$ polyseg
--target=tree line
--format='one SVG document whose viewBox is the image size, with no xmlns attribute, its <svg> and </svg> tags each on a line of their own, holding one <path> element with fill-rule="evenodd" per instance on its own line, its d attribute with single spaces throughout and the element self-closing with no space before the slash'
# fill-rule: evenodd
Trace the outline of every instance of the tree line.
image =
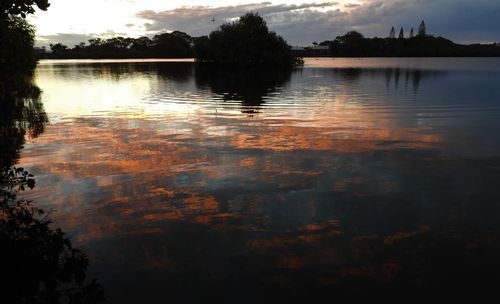
<svg viewBox="0 0 500 304">
<path fill-rule="evenodd" d="M 89 58 L 93 59 L 108 58 L 195 58 L 202 62 L 225 64 L 250 65 L 262 64 L 287 65 L 301 62 L 290 51 L 290 47 L 284 39 L 274 32 L 269 30 L 265 21 L 261 16 L 255 13 L 247 13 L 234 22 L 226 23 L 222 25 L 208 36 L 192 37 L 186 33 L 179 31 L 159 34 L 151 38 L 145 36 L 138 38 L 116 37 L 105 39 L 98 38 L 89 40 L 88 44 L 83 42 L 71 48 L 60 43 L 50 45 L 50 53 L 43 49 L 38 49 L 39 57 L 44 58 Z"/>
<path fill-rule="evenodd" d="M 427 34 L 424 21 L 419 28 L 418 35 L 414 36 L 412 29 L 408 38 L 403 37 L 405 36 L 402 28 L 397 39 L 395 36 L 395 31 L 392 27 L 388 38 L 367 38 L 357 31 L 351 31 L 342 36 L 338 36 L 333 40 L 327 40 L 318 44 L 321 46 L 329 46 L 321 55 L 339 57 L 478 57 L 480 56 L 485 57 L 500 56 L 500 47 L 496 44 L 478 44 L 464 45 L 455 43 L 448 39 Z M 308 56 L 307 48 L 301 55 Z"/>
<path fill-rule="evenodd" d="M 297 57 L 318 56 L 351 57 L 449 57 L 500 56 L 500 47 L 496 44 L 481 44 L 463 45 L 455 43 L 448 39 L 427 34 L 426 25 L 424 21 L 419 25 L 417 34 L 411 29 L 407 38 L 402 27 L 397 38 L 395 28 L 392 26 L 388 38 L 367 38 L 362 34 L 356 31 L 351 31 L 332 40 L 326 40 L 316 45 L 323 46 L 323 48 L 306 48 L 302 50 L 293 50 L 282 37 L 269 30 L 263 18 L 253 12 L 243 15 L 238 21 L 223 24 L 208 36 L 192 37 L 186 33 L 180 31 L 158 34 L 152 38 L 146 37 L 135 38 L 117 37 L 105 39 L 97 38 L 79 44 L 71 48 L 60 43 L 50 45 L 51 52 L 38 48 L 39 58 L 88 58 L 92 59 L 111 58 L 196 58 L 200 61 L 234 64 L 238 62 L 248 64 L 269 63 L 280 64 L 292 62 L 301 62 Z"/>
<path fill-rule="evenodd" d="M 193 45 L 196 39 L 185 33 L 178 31 L 173 31 L 175 32 L 158 34 L 151 38 L 145 36 L 137 38 L 120 37 L 116 37 L 105 39 L 100 38 L 90 39 L 88 43 L 82 42 L 76 45 L 72 48 L 60 43 L 50 45 L 51 54 L 42 49 L 38 49 L 39 56 L 42 58 L 88 58 L 92 59 L 107 58 L 191 58 L 194 56 Z"/>
</svg>

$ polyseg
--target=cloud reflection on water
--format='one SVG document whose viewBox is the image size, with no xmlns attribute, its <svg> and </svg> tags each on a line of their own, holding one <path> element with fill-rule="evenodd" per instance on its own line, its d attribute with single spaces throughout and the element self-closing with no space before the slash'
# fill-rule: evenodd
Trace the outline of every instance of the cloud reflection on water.
<svg viewBox="0 0 500 304">
<path fill-rule="evenodd" d="M 460 128 L 477 119 L 470 115 L 457 121 L 455 104 L 448 108 L 427 89 L 435 83 L 445 85 L 450 73 L 409 68 L 330 69 L 310 67 L 254 81 L 260 88 L 247 92 L 246 83 L 259 76 L 254 71 L 246 74 L 196 69 L 192 64 L 113 64 L 103 65 L 42 65 L 38 73 L 38 83 L 44 90 L 44 102 L 51 121 L 44 133 L 22 151 L 22 163 L 38 176 L 38 190 L 30 194 L 46 209 L 54 208 L 53 218 L 95 257 L 97 271 L 112 284 L 122 287 L 155 275 L 168 277 L 168 282 L 181 282 L 183 277 L 201 276 L 200 286 L 209 287 L 211 278 L 223 285 L 225 280 L 255 284 L 263 288 L 281 286 L 289 291 L 298 286 L 322 286 L 368 279 L 382 284 L 393 281 L 420 258 L 403 251 L 414 241 L 431 250 L 437 246 L 432 241 L 456 237 L 461 245 L 471 227 L 453 228 L 460 223 L 478 223 L 474 205 L 481 204 L 482 227 L 497 228 L 492 220 L 496 210 L 491 204 L 498 196 L 485 180 L 495 180 L 500 173 L 490 164 L 498 164 L 498 157 L 482 161 L 447 153 L 451 143 L 460 140 Z M 485 244 L 484 235 L 479 234 L 475 240 L 479 249 Z M 496 151 L 497 146 L 491 144 L 486 152 Z M 484 154 L 479 147 L 470 153 Z M 243 292 L 241 283 L 233 292 Z M 126 92 L 125 98 L 115 92 Z M 486 115 L 484 123 L 492 123 Z M 114 102 L 102 102 L 110 97 Z"/>
</svg>

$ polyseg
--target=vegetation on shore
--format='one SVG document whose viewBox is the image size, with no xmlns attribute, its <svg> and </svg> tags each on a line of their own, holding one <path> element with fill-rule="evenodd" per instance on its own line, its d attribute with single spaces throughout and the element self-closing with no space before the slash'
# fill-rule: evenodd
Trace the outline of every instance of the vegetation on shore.
<svg viewBox="0 0 500 304">
<path fill-rule="evenodd" d="M 89 263 L 87 256 L 79 250 L 73 247 L 68 237 L 59 229 L 51 229 L 51 221 L 42 210 L 35 207 L 30 201 L 17 199 L 18 192 L 35 187 L 34 177 L 22 168 L 1 168 L 0 170 L 0 243 L 2 247 L 0 255 L 1 260 L 5 262 L 2 267 L 2 275 L 4 279 L 2 297 L 7 303 L 45 303 L 49 304 L 67 303 L 78 304 L 103 303 L 105 299 L 103 290 L 96 280 L 86 282 L 86 273 Z"/>
<path fill-rule="evenodd" d="M 20 70 L 25 71 L 33 70 L 36 66 L 36 58 L 33 47 L 35 32 L 34 27 L 30 25 L 27 21 L 20 17 L 16 16 L 11 16 L 5 19 L 0 19 L 0 63 L 2 74 L 11 74 Z"/>
<path fill-rule="evenodd" d="M 3 283 L 2 298 L 8 303 L 101 303 L 105 300 L 103 290 L 96 280 L 86 280 L 86 272 L 89 265 L 89 259 L 84 253 L 73 247 L 71 241 L 62 230 L 53 228 L 50 218 L 32 202 L 18 198 L 18 193 L 35 186 L 34 177 L 23 169 L 14 167 L 20 156 L 20 151 L 28 138 L 35 138 L 43 132 L 48 119 L 40 98 L 41 90 L 32 82 L 31 71 L 19 71 L 16 75 L 0 73 L 0 88 L 0 191 L 0 260 L 7 261 L 2 268 Z"/>
<path fill-rule="evenodd" d="M 390 38 L 365 38 L 360 32 L 352 31 L 342 36 L 338 36 L 335 40 L 322 42 L 318 45 L 329 47 L 320 55 L 339 57 L 477 57 L 482 56 L 487 57 L 496 56 L 500 56 L 500 47 L 496 44 L 483 44 L 463 45 L 457 44 L 443 37 L 435 37 L 431 35 L 423 34 L 412 37 L 406 38 L 400 34 L 400 38 L 388 37 Z M 307 55 L 307 49 L 302 55 Z"/>
<path fill-rule="evenodd" d="M 4 103 L 10 100 L 15 100 L 14 96 L 25 89 L 27 83 L 29 83 L 37 63 L 36 55 L 34 50 L 35 28 L 24 19 L 28 14 L 34 13 L 35 6 L 43 10 L 47 9 L 49 5 L 48 0 L 2 0 L 0 3 L 0 103 Z"/>
<path fill-rule="evenodd" d="M 88 43 L 82 42 L 72 48 L 60 43 L 50 44 L 51 53 L 47 53 L 44 49 L 38 50 L 40 58 L 73 59 L 93 59 L 124 58 L 192 58 L 194 54 L 192 45 L 196 39 L 183 32 L 177 31 L 173 31 L 175 32 L 158 34 L 151 38 L 145 36 L 137 38 L 116 37 L 107 39 L 97 38 L 89 40 Z"/>
<path fill-rule="evenodd" d="M 458 44 L 448 39 L 427 34 L 425 23 L 422 21 L 415 36 L 412 28 L 406 38 L 402 27 L 396 39 L 396 30 L 392 28 L 387 38 L 366 38 L 359 32 L 351 31 L 332 40 L 326 40 L 320 43 L 313 43 L 312 47 L 298 48 L 291 48 L 282 37 L 269 30 L 264 19 L 256 13 L 247 13 L 234 22 L 226 23 L 222 25 L 208 36 L 192 37 L 188 34 L 180 31 L 159 34 L 151 38 L 145 36 L 137 38 L 115 37 L 106 39 L 98 38 L 89 40 L 87 44 L 82 42 L 72 48 L 59 43 L 49 45 L 52 51 L 48 52 L 44 49 L 38 49 L 40 58 L 67 59 L 162 58 L 195 58 L 201 62 L 209 62 L 226 65 L 251 65 L 260 64 L 287 65 L 301 62 L 300 57 L 325 56 L 342 57 L 483 57 L 500 56 L 500 44 L 476 44 L 468 45 Z"/>
<path fill-rule="evenodd" d="M 96 280 L 86 281 L 86 273 L 89 263 L 88 257 L 81 251 L 73 247 L 70 240 L 62 230 L 53 228 L 49 217 L 31 202 L 19 198 L 18 194 L 26 189 L 35 187 L 34 177 L 22 168 L 13 167 L 19 158 L 19 153 L 25 142 L 25 135 L 34 138 L 43 132 L 47 119 L 40 98 L 41 91 L 33 82 L 33 74 L 37 62 L 33 47 L 35 34 L 34 28 L 24 18 L 29 14 L 34 13 L 34 5 L 45 11 L 49 5 L 47 0 L 1 0 L 0 5 L 0 240 L 3 282 L 2 297 L 5 303 L 101 303 L 105 301 L 103 290 Z"/>
</svg>

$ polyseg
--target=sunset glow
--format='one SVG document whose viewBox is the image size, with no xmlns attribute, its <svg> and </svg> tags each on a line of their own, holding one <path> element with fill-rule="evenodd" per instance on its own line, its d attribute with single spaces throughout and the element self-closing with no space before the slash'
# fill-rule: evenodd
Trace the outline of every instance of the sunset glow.
<svg viewBox="0 0 500 304">
<path fill-rule="evenodd" d="M 475 303 L 498 294 L 500 242 L 500 0 L 190 0 L 0 0 L 0 257 L 4 279 L 2 294 L 5 303 L 47 303 L 130 304 L 143 303 L 222 304 L 313 303 L 428 303 L 429 299 L 441 303 Z"/>
<path fill-rule="evenodd" d="M 473 3 L 465 0 L 442 0 L 429 2 L 400 0 L 378 1 L 373 0 L 347 1 L 302 0 L 294 1 L 240 1 L 218 0 L 179 1 L 93 0 L 86 1 L 70 0 L 53 0 L 48 11 L 39 13 L 29 18 L 37 27 L 37 45 L 47 45 L 51 43 L 60 42 L 69 46 L 97 37 L 107 38 L 117 36 L 137 37 L 146 35 L 151 36 L 160 32 L 179 30 L 194 36 L 206 35 L 223 23 L 232 20 L 249 11 L 259 12 L 267 21 L 271 29 L 279 33 L 293 45 L 308 45 L 315 41 L 332 39 L 351 30 L 361 31 L 364 35 L 386 37 L 391 26 L 402 27 L 407 31 L 411 28 L 417 29 L 418 23 L 424 18 L 431 26 L 432 33 L 436 35 L 445 35 L 459 42 L 482 42 L 499 40 L 498 24 L 494 24 L 500 8 L 500 4 L 494 1 L 482 0 Z M 476 20 L 470 28 L 460 8 L 468 12 L 468 18 Z"/>
</svg>

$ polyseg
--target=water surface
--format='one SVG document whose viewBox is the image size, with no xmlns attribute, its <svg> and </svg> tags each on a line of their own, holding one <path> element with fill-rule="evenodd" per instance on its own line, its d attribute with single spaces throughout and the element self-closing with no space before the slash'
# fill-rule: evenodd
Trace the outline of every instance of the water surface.
<svg viewBox="0 0 500 304">
<path fill-rule="evenodd" d="M 307 59 L 305 67 L 289 71 L 270 69 L 237 70 L 198 66 L 191 62 L 74 61 L 40 61 L 35 81 L 43 91 L 42 99 L 49 122 L 40 136 L 28 139 L 18 163 L 36 175 L 38 188 L 23 195 L 48 211 L 53 219 L 91 259 L 91 276 L 99 278 L 111 303 L 217 300 L 231 302 L 253 301 L 263 297 L 280 299 L 326 292 L 354 296 L 361 287 L 385 292 L 398 288 L 452 288 L 454 293 L 473 283 L 488 291 L 499 273 L 500 194 L 497 187 L 500 180 L 500 59 L 329 59 Z"/>
</svg>

